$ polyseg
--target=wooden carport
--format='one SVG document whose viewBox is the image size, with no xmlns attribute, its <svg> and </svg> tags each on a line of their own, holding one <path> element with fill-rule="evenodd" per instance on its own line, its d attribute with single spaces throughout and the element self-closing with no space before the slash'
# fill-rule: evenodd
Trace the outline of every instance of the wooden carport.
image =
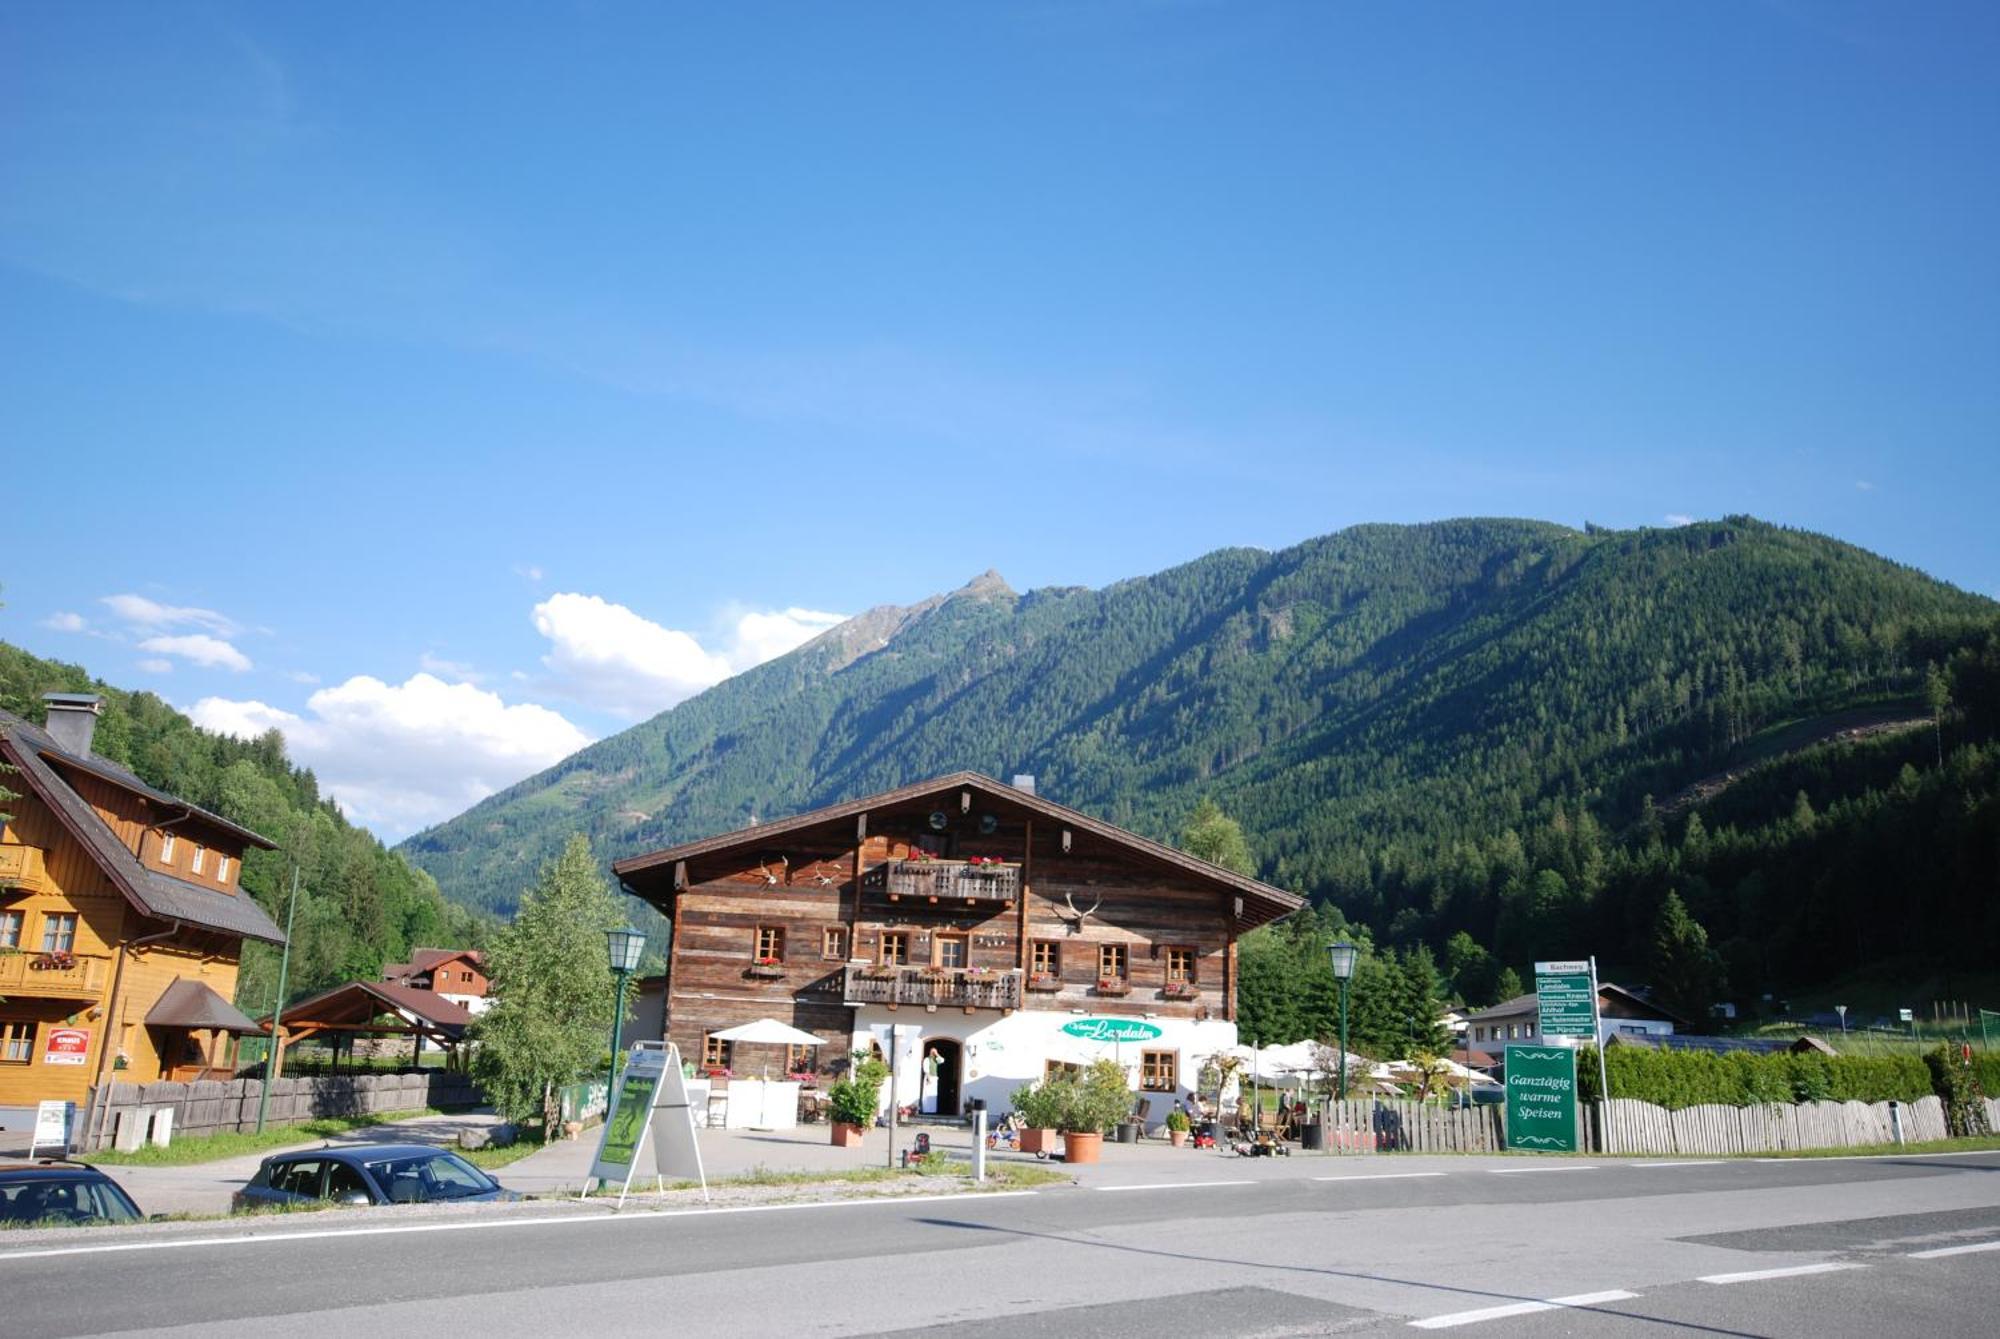
<svg viewBox="0 0 2000 1339">
<path fill-rule="evenodd" d="M 384 982 L 357 981 L 333 988 L 280 1010 L 274 1055 L 266 1077 L 281 1078 L 286 1048 L 295 1043 L 328 1035 L 336 1040 L 361 1036 L 407 1036 L 431 1041 L 446 1050 L 448 1068 L 457 1068 L 459 1045 L 473 1017 L 468 1011 L 430 991 Z M 259 1021 L 267 1035 L 271 1030 L 271 1015 Z"/>
</svg>

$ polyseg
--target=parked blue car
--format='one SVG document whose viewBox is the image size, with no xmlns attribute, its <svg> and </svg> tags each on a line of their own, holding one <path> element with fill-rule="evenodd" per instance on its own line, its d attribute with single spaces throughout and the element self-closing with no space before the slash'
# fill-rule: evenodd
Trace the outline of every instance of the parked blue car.
<svg viewBox="0 0 2000 1339">
<path fill-rule="evenodd" d="M 142 1214 L 120 1186 L 95 1167 L 64 1160 L 45 1160 L 37 1162 L 0 1164 L 0 1223 L 11 1225 L 125 1223 L 139 1222 Z"/>
<path fill-rule="evenodd" d="M 319 1201 L 358 1205 L 519 1200 L 522 1196 L 501 1186 L 497 1181 L 452 1152 L 430 1145 L 380 1145 L 328 1146 L 267 1157 L 254 1177 L 232 1197 L 236 1210 Z"/>
</svg>

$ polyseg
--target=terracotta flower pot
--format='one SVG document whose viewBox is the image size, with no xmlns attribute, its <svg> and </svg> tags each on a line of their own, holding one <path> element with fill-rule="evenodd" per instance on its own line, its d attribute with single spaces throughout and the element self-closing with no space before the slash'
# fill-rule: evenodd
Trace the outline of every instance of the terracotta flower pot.
<svg viewBox="0 0 2000 1339">
<path fill-rule="evenodd" d="M 1055 1152 L 1058 1132 L 1051 1128 L 1023 1128 L 1019 1134 L 1019 1148 L 1022 1153 L 1046 1154 Z"/>
<path fill-rule="evenodd" d="M 851 1148 L 862 1146 L 864 1131 L 860 1125 L 835 1122 L 831 1124 L 830 1142 L 832 1146 Z"/>
<path fill-rule="evenodd" d="M 1188 1130 L 1174 1129 L 1169 1129 L 1168 1134 L 1171 1145 L 1177 1148 L 1184 1146 L 1189 1134 Z"/>
<path fill-rule="evenodd" d="M 1090 1164 L 1099 1162 L 1103 1135 L 1096 1132 L 1065 1132 L 1063 1136 L 1064 1142 L 1064 1161 L 1069 1164 Z"/>
</svg>

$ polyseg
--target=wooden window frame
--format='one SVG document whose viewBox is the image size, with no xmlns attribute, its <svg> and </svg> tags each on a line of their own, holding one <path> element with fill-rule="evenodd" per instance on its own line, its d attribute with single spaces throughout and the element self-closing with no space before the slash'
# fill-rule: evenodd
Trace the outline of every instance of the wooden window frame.
<svg viewBox="0 0 2000 1339">
<path fill-rule="evenodd" d="M 787 1044 L 786 1073 L 810 1073 L 813 1069 L 813 1053 L 815 1048 L 804 1045 L 793 1045 Z"/>
<path fill-rule="evenodd" d="M 43 932 L 41 953 L 74 952 L 76 937 L 80 919 L 76 912 L 44 912 L 42 926 Z M 58 924 L 67 922 L 67 943 L 55 943 Z"/>
<path fill-rule="evenodd" d="M 1178 1092 L 1178 1052 L 1170 1050 L 1143 1050 L 1140 1059 L 1140 1087 L 1143 1092 Z"/>
<path fill-rule="evenodd" d="M 716 1037 L 713 1033 L 704 1033 L 702 1040 L 702 1069 L 731 1069 L 733 1042 Z"/>
<path fill-rule="evenodd" d="M 1181 945 L 1169 945 L 1161 947 L 1164 963 L 1164 979 L 1169 985 L 1184 984 L 1192 986 L 1198 984 L 1198 951 L 1192 947 Z M 1185 968 L 1181 975 L 1176 975 L 1175 966 L 1176 955 L 1185 955 Z"/>
<path fill-rule="evenodd" d="M 909 962 L 909 933 L 905 931 L 883 931 L 881 938 L 881 948 L 878 960 L 882 966 L 907 966 Z M 892 957 L 891 946 L 892 940 L 897 947 Z"/>
<path fill-rule="evenodd" d="M 1053 1059 L 1045 1060 L 1044 1082 L 1052 1081 L 1060 1077 L 1081 1075 L 1084 1068 L 1081 1064 Z"/>
<path fill-rule="evenodd" d="M 785 960 L 785 930 L 784 926 L 760 925 L 756 927 L 753 945 L 753 959 L 761 965 L 768 961 L 774 964 L 782 964 Z"/>
<path fill-rule="evenodd" d="M 821 959 L 827 961 L 844 961 L 848 958 L 847 945 L 847 927 L 843 925 L 822 927 L 822 936 Z"/>
<path fill-rule="evenodd" d="M 1030 951 L 1030 976 L 1061 977 L 1061 941 L 1043 939 L 1031 940 Z"/>
<path fill-rule="evenodd" d="M 18 950 L 21 946 L 21 938 L 25 930 L 25 911 L 15 910 L 0 910 L 0 927 L 9 927 L 5 930 L 0 930 L 0 946 Z"/>
<path fill-rule="evenodd" d="M 969 933 L 935 932 L 931 936 L 931 965 L 940 969 L 963 970 L 971 966 L 970 955 L 971 942 Z M 947 942 L 958 944 L 961 949 L 961 961 L 956 964 L 947 964 L 944 960 L 944 949 Z"/>
<path fill-rule="evenodd" d="M 1098 979 L 1129 981 L 1131 956 L 1128 945 L 1121 943 L 1099 943 L 1098 948 Z M 1107 970 L 1107 966 L 1115 963 L 1115 970 Z"/>
<path fill-rule="evenodd" d="M 37 1038 L 37 1023 L 32 1020 L 0 1020 L 0 1064 L 29 1065 L 33 1060 L 35 1042 Z M 9 1054 L 10 1049 L 18 1043 L 22 1053 L 17 1057 Z"/>
</svg>

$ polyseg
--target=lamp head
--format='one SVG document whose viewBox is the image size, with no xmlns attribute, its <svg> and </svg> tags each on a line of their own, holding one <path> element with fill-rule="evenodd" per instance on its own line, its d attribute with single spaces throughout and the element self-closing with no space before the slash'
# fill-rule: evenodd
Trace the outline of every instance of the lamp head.
<svg viewBox="0 0 2000 1339">
<path fill-rule="evenodd" d="M 1349 941 L 1338 941 L 1328 944 L 1328 950 L 1334 975 L 1338 980 L 1345 981 L 1351 978 L 1358 958 L 1358 946 Z"/>
<path fill-rule="evenodd" d="M 629 973 L 637 970 L 646 940 L 645 934 L 635 929 L 622 928 L 607 931 L 607 942 L 611 968 L 614 972 Z"/>
</svg>

